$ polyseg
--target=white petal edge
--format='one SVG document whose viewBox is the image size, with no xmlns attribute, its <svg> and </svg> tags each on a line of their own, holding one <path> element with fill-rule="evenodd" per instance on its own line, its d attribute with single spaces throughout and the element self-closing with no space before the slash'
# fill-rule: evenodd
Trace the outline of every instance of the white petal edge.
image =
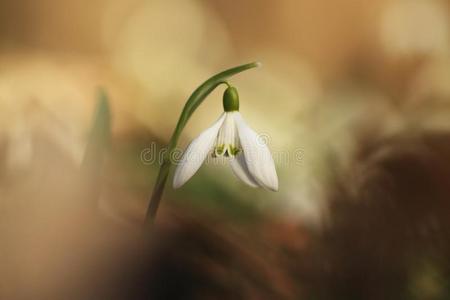
<svg viewBox="0 0 450 300">
<path fill-rule="evenodd" d="M 245 183 L 250 186 L 255 188 L 259 186 L 257 182 L 250 173 L 243 154 L 238 154 L 238 155 L 231 159 L 230 161 L 230 165 L 234 174 L 237 177 Z"/>
<path fill-rule="evenodd" d="M 173 180 L 173 186 L 175 189 L 180 187 L 188 181 L 198 170 L 206 158 L 208 154 L 212 149 L 218 134 L 218 132 L 225 118 L 225 113 L 223 113 L 217 121 L 210 127 L 204 131 L 195 139 L 191 142 L 185 151 L 181 160 L 176 168 Z"/>
<path fill-rule="evenodd" d="M 269 149 L 265 143 L 256 132 L 251 129 L 245 122 L 239 112 L 234 114 L 239 137 L 246 163 L 250 172 L 250 173 L 260 186 L 273 191 L 278 191 L 278 179 L 274 162 Z"/>
</svg>

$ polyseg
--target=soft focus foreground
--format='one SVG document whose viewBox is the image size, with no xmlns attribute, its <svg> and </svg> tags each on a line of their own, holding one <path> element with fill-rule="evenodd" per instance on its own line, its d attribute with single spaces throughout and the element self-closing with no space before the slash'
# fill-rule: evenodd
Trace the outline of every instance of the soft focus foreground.
<svg viewBox="0 0 450 300">
<path fill-rule="evenodd" d="M 0 299 L 448 299 L 450 295 L 450 4 L 443 0 L 242 1 L 232 5 L 226 1 L 150 1 L 0 0 Z M 162 153 L 185 101 L 196 85 L 220 70 L 254 60 L 262 61 L 264 67 L 235 76 L 231 81 L 240 91 L 241 112 L 271 148 L 277 167 L 280 185 L 278 194 L 249 188 L 235 179 L 226 165 L 209 162 L 179 191 L 167 187 L 154 231 L 142 234 L 142 223 Z M 181 149 L 221 112 L 221 88 L 217 89 L 198 110 L 182 135 Z M 111 132 L 99 137 L 92 132 L 100 86 L 110 95 Z"/>
</svg>

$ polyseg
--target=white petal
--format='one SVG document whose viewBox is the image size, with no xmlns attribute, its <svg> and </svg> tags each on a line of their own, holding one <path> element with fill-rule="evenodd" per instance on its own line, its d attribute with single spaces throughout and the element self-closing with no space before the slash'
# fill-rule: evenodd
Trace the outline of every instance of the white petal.
<svg viewBox="0 0 450 300">
<path fill-rule="evenodd" d="M 213 147 L 219 130 L 225 118 L 225 114 L 222 114 L 220 118 L 210 127 L 201 133 L 197 138 L 193 140 L 185 151 L 181 160 L 177 167 L 174 175 L 173 184 L 173 188 L 178 188 L 188 181 L 197 171 L 200 167 Z"/>
<path fill-rule="evenodd" d="M 246 163 L 251 174 L 258 183 L 261 186 L 273 191 L 278 191 L 278 179 L 273 159 L 267 146 L 257 133 L 250 128 L 245 122 L 240 114 L 241 113 L 234 113 L 239 137 Z"/>
<path fill-rule="evenodd" d="M 259 185 L 250 173 L 243 154 L 239 154 L 230 160 L 230 164 L 234 174 L 245 183 L 250 186 L 253 187 L 258 187 Z"/>
</svg>

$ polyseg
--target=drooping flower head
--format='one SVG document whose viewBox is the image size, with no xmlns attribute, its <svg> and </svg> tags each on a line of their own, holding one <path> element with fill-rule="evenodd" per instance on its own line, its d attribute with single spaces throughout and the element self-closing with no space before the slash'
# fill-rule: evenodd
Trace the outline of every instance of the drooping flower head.
<svg viewBox="0 0 450 300">
<path fill-rule="evenodd" d="M 173 182 L 174 188 L 178 188 L 186 182 L 195 174 L 209 154 L 215 158 L 223 157 L 227 158 L 235 175 L 244 182 L 250 186 L 255 187 L 262 187 L 274 191 L 278 191 L 278 179 L 273 159 L 269 150 L 263 139 L 247 125 L 239 112 L 239 97 L 236 88 L 229 86 L 225 91 L 223 97 L 223 104 L 224 112 L 213 125 L 204 131 L 195 139 L 189 145 L 176 169 Z"/>
</svg>

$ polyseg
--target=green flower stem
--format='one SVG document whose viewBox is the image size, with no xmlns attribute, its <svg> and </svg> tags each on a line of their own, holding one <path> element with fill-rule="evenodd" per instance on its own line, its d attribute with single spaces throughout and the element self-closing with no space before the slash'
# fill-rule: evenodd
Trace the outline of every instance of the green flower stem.
<svg viewBox="0 0 450 300">
<path fill-rule="evenodd" d="M 173 152 L 176 147 L 182 131 L 193 113 L 204 100 L 215 88 L 221 84 L 229 85 L 226 80 L 230 77 L 246 70 L 260 66 L 260 63 L 254 62 L 229 69 L 215 75 L 199 86 L 192 94 L 187 101 L 182 111 L 175 129 L 169 142 L 168 150 L 164 155 L 162 164 L 160 168 L 149 204 L 147 211 L 145 223 L 149 226 L 154 222 L 164 189 L 170 170 L 172 163 L 171 157 Z"/>
</svg>

